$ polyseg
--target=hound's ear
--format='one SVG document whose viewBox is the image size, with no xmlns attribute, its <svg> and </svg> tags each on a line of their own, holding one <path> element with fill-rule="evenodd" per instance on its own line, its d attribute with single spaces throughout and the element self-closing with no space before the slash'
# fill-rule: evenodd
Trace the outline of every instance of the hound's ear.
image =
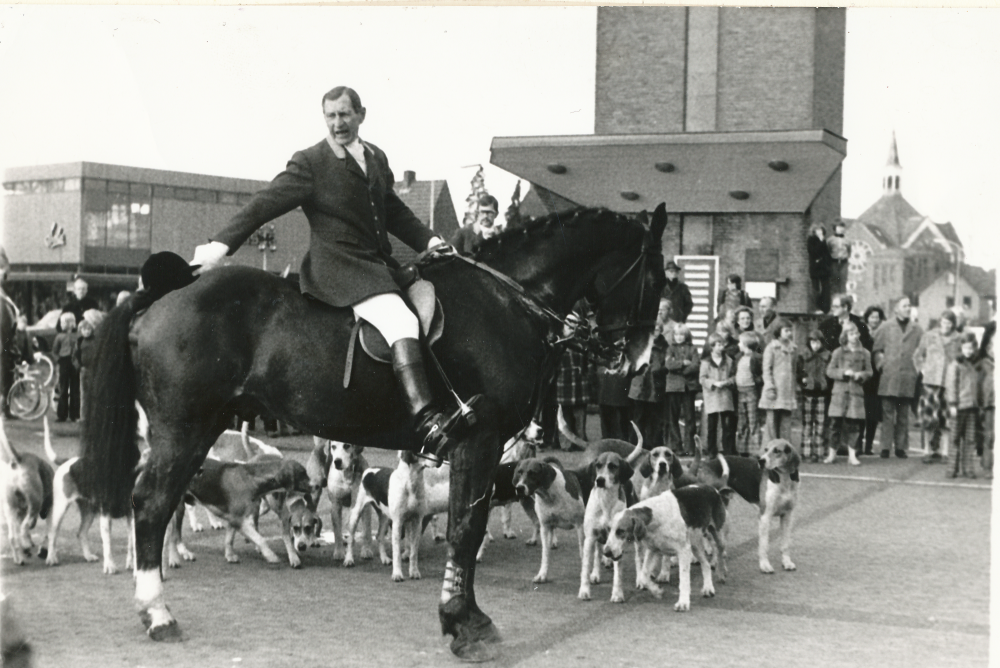
<svg viewBox="0 0 1000 668">
<path fill-rule="evenodd" d="M 355 454 L 359 454 L 363 453 L 364 449 L 364 446 L 356 445 L 352 447 L 354 447 Z"/>
<path fill-rule="evenodd" d="M 556 470 L 554 465 L 545 462 L 541 468 L 541 479 L 543 487 L 547 488 L 556 480 Z"/>
<path fill-rule="evenodd" d="M 725 505 L 728 507 L 730 500 L 734 497 L 735 492 L 732 488 L 728 487 L 723 487 L 719 492 Z"/>
<path fill-rule="evenodd" d="M 634 473 L 632 467 L 623 459 L 619 462 L 618 482 L 621 486 L 630 481 Z"/>
<path fill-rule="evenodd" d="M 642 513 L 635 511 L 631 518 L 631 531 L 633 536 L 636 541 L 641 541 L 647 536 L 647 523 L 644 519 Z"/>
<path fill-rule="evenodd" d="M 604 545 L 607 541 L 609 536 L 609 531 L 607 526 L 601 526 L 597 531 L 595 537 L 597 542 Z"/>
<path fill-rule="evenodd" d="M 645 478 L 651 477 L 654 471 L 649 458 L 647 456 L 641 465 L 639 470 L 641 475 Z"/>
<path fill-rule="evenodd" d="M 675 455 L 671 455 L 670 474 L 672 478 L 677 479 L 684 475 L 684 471 L 682 466 L 679 460 Z"/>
<path fill-rule="evenodd" d="M 410 451 L 404 450 L 400 452 L 400 460 L 409 465 L 413 465 L 417 460 L 416 454 Z"/>
<path fill-rule="evenodd" d="M 595 483 L 596 479 L 597 465 L 597 460 L 594 460 L 587 466 L 586 473 L 587 478 L 591 483 Z"/>
</svg>

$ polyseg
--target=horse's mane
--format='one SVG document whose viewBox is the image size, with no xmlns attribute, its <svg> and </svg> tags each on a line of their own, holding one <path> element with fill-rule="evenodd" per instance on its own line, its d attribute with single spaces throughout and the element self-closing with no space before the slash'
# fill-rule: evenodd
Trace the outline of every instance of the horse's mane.
<svg viewBox="0 0 1000 668">
<path fill-rule="evenodd" d="M 473 251 L 473 258 L 477 260 L 493 257 L 505 251 L 521 248 L 539 238 L 550 236 L 561 228 L 578 226 L 585 222 L 596 222 L 619 229 L 630 224 L 630 219 L 624 215 L 602 207 L 579 207 L 573 209 L 552 213 L 541 217 L 529 218 L 513 226 L 509 227 L 496 236 L 480 242 Z"/>
</svg>

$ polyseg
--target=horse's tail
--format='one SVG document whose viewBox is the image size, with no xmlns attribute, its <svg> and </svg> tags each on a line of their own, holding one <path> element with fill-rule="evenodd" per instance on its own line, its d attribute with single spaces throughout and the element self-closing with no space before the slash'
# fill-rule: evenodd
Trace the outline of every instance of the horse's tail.
<svg viewBox="0 0 1000 668">
<path fill-rule="evenodd" d="M 130 349 L 129 332 L 135 312 L 135 299 L 132 298 L 112 310 L 96 330 L 94 340 L 94 367 L 87 374 L 81 442 L 81 491 L 102 512 L 117 518 L 127 515 L 139 458 L 137 440 L 138 413 L 135 407 L 138 394 L 136 372 Z"/>
</svg>

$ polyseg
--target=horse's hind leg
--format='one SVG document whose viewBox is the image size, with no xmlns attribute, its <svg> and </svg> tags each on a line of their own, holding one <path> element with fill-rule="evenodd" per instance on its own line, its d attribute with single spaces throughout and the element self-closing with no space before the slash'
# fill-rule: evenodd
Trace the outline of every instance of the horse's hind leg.
<svg viewBox="0 0 1000 668">
<path fill-rule="evenodd" d="M 478 423 L 470 436 L 454 448 L 450 454 L 452 467 L 448 527 L 449 548 L 439 611 L 443 634 L 452 634 L 451 650 L 459 658 L 470 661 L 481 661 L 493 659 L 496 653 L 488 646 L 501 640 L 500 634 L 488 616 L 480 610 L 476 602 L 474 584 L 477 553 L 485 535 L 490 501 L 488 495 L 500 454 L 499 439 L 494 411 L 486 409 L 484 401 L 477 408 Z"/>
<path fill-rule="evenodd" d="M 165 533 L 188 483 L 201 464 L 210 444 L 200 448 L 195 445 L 198 441 L 194 435 L 167 435 L 168 427 L 155 430 L 149 459 L 137 478 L 132 497 L 136 540 L 135 597 L 137 610 L 150 638 L 155 640 L 174 641 L 180 640 L 180 631 L 165 601 L 162 579 L 162 562 Z"/>
</svg>

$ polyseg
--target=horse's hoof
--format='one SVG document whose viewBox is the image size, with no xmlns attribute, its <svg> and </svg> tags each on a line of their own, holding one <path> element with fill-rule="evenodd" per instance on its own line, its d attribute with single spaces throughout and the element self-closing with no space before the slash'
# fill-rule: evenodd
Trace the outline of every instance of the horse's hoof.
<svg viewBox="0 0 1000 668">
<path fill-rule="evenodd" d="M 463 661 L 473 663 L 478 663 L 495 660 L 499 654 L 496 647 L 477 640 L 469 641 L 460 641 L 456 639 L 451 642 L 451 650 L 456 657 Z"/>
<path fill-rule="evenodd" d="M 163 642 L 182 642 L 181 632 L 176 621 L 171 621 L 168 624 L 156 627 L 150 627 L 147 631 L 148 636 L 154 641 Z"/>
</svg>

